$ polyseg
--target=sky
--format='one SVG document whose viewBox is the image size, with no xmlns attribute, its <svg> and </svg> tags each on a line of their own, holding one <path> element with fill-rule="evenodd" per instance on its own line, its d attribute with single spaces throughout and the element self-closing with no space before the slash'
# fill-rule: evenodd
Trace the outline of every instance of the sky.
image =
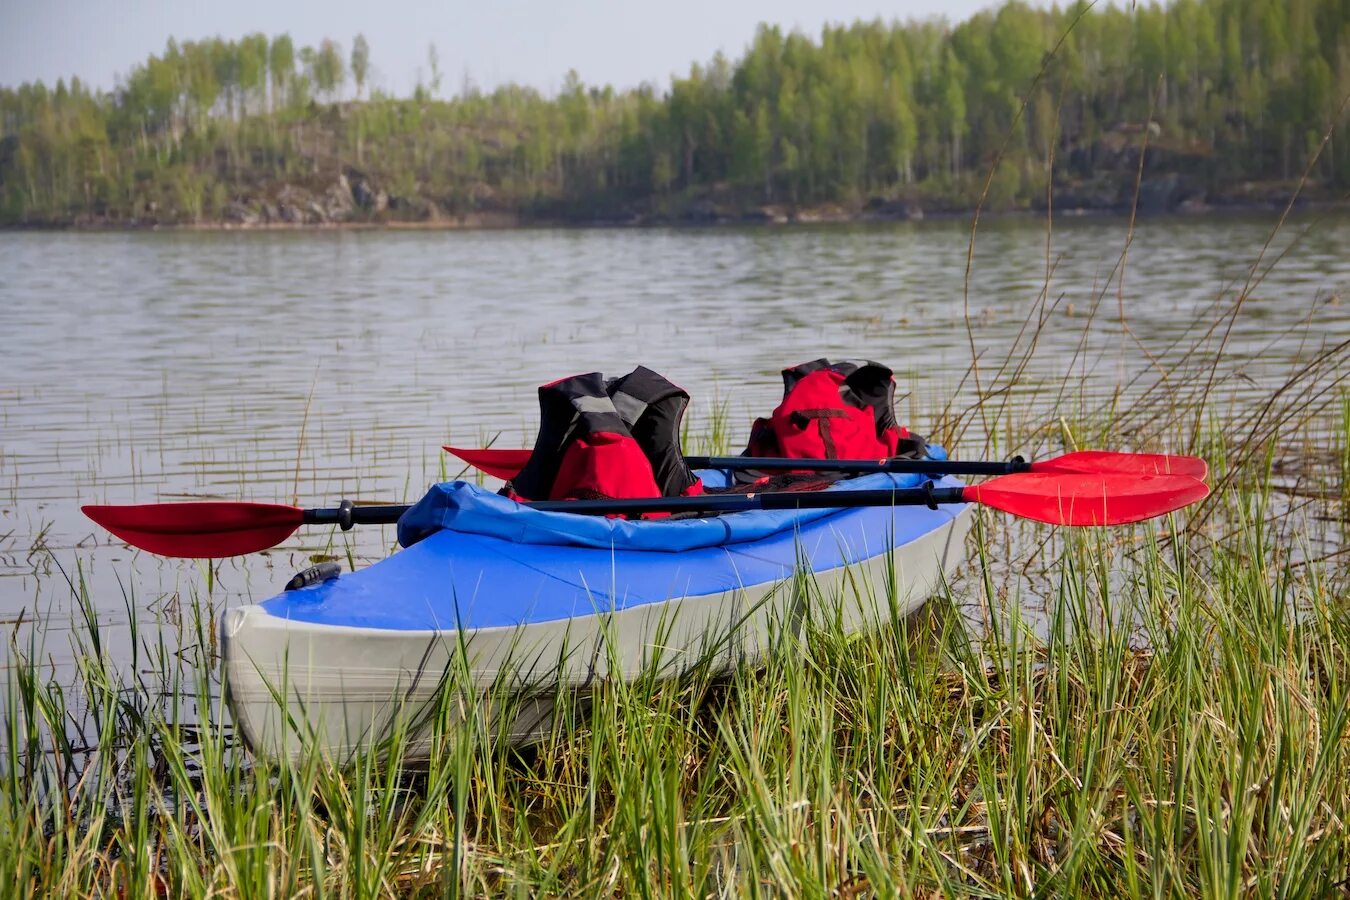
<svg viewBox="0 0 1350 900">
<path fill-rule="evenodd" d="M 11 86 L 40 79 L 50 85 L 73 75 L 98 88 L 109 89 L 134 65 L 163 50 L 167 39 L 236 38 L 258 30 L 270 36 L 288 31 L 299 45 L 316 45 L 326 36 L 341 43 L 346 57 L 356 33 L 364 33 L 371 47 L 372 85 L 405 96 L 428 73 L 428 44 L 436 44 L 445 93 L 457 92 L 466 74 L 482 89 L 513 81 L 553 94 L 573 67 L 585 83 L 629 88 L 646 81 L 665 88 L 673 74 L 686 74 L 691 62 L 707 62 L 719 49 L 735 60 L 752 39 L 757 24 L 767 22 L 817 35 L 823 24 L 878 18 L 885 20 L 943 16 L 954 22 L 995 4 L 993 0 L 643 0 L 304 0 L 0 0 L 0 85 Z"/>
</svg>

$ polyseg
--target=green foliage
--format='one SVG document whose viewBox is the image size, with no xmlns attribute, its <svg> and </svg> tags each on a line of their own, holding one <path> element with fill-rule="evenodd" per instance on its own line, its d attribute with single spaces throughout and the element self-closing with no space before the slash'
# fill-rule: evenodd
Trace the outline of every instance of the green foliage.
<svg viewBox="0 0 1350 900">
<path fill-rule="evenodd" d="M 325 38 L 317 52 L 313 54 L 309 67 L 309 74 L 317 90 L 331 101 L 336 97 L 345 79 L 345 69 L 340 46 L 331 40 Z"/>
<path fill-rule="evenodd" d="M 358 34 L 354 40 L 351 54 L 350 67 L 358 98 L 364 89 L 369 69 L 369 45 L 363 34 Z"/>
<path fill-rule="evenodd" d="M 1222 194 L 1250 182 L 1292 183 L 1332 127 L 1332 139 L 1311 171 L 1312 188 L 1332 196 L 1350 186 L 1350 125 L 1336 118 L 1350 89 L 1350 12 L 1340 0 L 1179 0 L 1170 4 L 1037 10 L 1015 1 L 951 27 L 935 21 L 826 27 L 817 39 L 763 25 L 738 61 L 719 56 L 675 79 L 662 95 L 646 85 L 623 92 L 587 86 L 572 72 L 555 98 L 512 84 L 484 94 L 467 82 L 458 96 L 440 100 L 442 74 L 435 46 L 428 47 L 429 79 L 408 99 L 367 92 L 369 43 L 358 34 L 347 63 L 336 41 L 297 49 L 288 35 L 175 43 L 126 74 L 116 92 L 92 92 L 77 82 L 0 89 L 0 223 L 197 219 L 205 205 L 176 202 L 148 213 L 137 197 L 180 194 L 181 168 L 211 197 L 216 183 L 253 208 L 279 203 L 288 186 L 319 197 L 354 165 L 371 187 L 391 193 L 390 216 L 417 218 L 435 206 L 450 213 L 489 209 L 528 215 L 578 218 L 643 215 L 706 200 L 734 211 L 761 204 L 846 204 L 899 199 L 960 208 L 976 200 L 994 158 L 1003 159 L 991 190 L 1001 207 L 1043 204 L 1045 192 L 1033 189 L 1053 156 L 1052 179 L 1062 202 L 1101 205 L 1130 197 L 1145 133 L 1149 135 L 1145 174 L 1176 173 L 1187 195 Z M 338 103 L 350 73 L 356 101 Z M 349 215 L 373 217 L 379 211 L 366 204 Z"/>
</svg>

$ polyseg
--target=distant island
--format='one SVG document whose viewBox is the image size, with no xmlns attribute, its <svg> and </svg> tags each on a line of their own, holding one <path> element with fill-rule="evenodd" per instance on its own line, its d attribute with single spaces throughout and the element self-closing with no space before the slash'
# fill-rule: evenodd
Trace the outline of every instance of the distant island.
<svg viewBox="0 0 1350 900">
<path fill-rule="evenodd" d="M 369 90 L 369 45 L 359 34 L 348 52 L 334 41 L 297 49 L 288 35 L 174 42 L 127 73 L 114 92 L 91 91 L 77 79 L 0 89 L 0 227 L 295 227 L 337 225 L 440 227 L 557 223 L 764 222 L 914 217 L 973 209 L 1162 210 L 1274 206 L 1288 202 L 1308 170 L 1300 197 L 1316 203 L 1340 201 L 1350 189 L 1350 6 L 1339 0 L 1178 0 L 1169 4 L 1039 10 L 1015 1 L 962 22 L 859 23 L 825 29 L 818 39 L 762 25 L 740 60 L 718 56 L 662 90 L 648 84 L 628 91 L 583 85 L 572 72 L 555 98 L 515 85 L 483 93 L 468 82 L 446 98 L 433 46 L 429 80 L 407 98 Z"/>
</svg>

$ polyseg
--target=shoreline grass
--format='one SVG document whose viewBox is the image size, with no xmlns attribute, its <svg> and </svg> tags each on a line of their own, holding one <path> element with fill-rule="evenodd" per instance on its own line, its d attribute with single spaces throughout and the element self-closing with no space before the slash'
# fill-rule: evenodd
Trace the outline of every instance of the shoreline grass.
<svg viewBox="0 0 1350 900">
<path fill-rule="evenodd" d="M 432 715 L 445 724 L 467 713 L 467 724 L 437 729 L 430 763 L 407 764 L 397 735 L 383 758 L 341 764 L 309 752 L 296 763 L 250 758 L 220 713 L 210 601 L 185 600 L 178 633 L 133 620 L 135 651 L 129 666 L 117 667 L 75 570 L 77 684 L 59 684 L 43 669 L 42 648 L 10 645 L 8 715 L 0 742 L 0 890 L 11 896 L 450 896 L 454 895 L 711 896 L 1159 896 L 1326 896 L 1350 881 L 1350 630 L 1344 561 L 1297 558 L 1269 469 L 1255 485 L 1225 479 L 1203 529 L 1188 531 L 1182 518 L 1116 532 L 1071 532 L 1019 525 L 1011 545 L 990 533 L 1009 523 L 983 518 L 967 573 L 918 615 L 864 634 L 845 634 L 830 625 L 828 596 L 802 633 L 783 634 L 762 665 L 721 676 L 699 668 L 677 679 L 602 683 L 589 699 L 589 714 L 561 716 L 547 740 L 523 750 L 500 746 L 491 723 L 451 688 Z M 1007 545 L 1041 576 L 1029 583 L 1008 566 Z M 987 624 L 976 631 L 958 606 L 976 597 Z M 1022 592 L 1048 586 L 1039 615 Z M 1343 448 L 1345 399 L 1335 405 Z"/>
</svg>

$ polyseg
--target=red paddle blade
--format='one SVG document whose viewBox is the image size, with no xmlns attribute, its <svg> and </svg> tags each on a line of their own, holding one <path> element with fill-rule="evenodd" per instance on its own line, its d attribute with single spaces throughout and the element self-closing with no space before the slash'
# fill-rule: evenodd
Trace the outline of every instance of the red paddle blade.
<svg viewBox="0 0 1350 900">
<path fill-rule="evenodd" d="M 1208 470 L 1207 463 L 1199 457 L 1161 454 L 1128 453 L 1098 450 L 1074 452 L 1052 459 L 1032 463 L 1030 471 L 1049 473 L 1092 473 L 1130 475 L 1174 475 L 1187 476 L 1203 481 L 1207 476 Z"/>
<path fill-rule="evenodd" d="M 86 505 L 81 509 L 90 519 L 130 545 L 164 556 L 192 558 L 209 558 L 242 555 L 273 547 L 286 539 L 303 523 L 303 511 L 296 507 L 272 504 L 233 502 L 186 502 L 180 503 L 115 506 Z"/>
<path fill-rule="evenodd" d="M 508 481 L 516 477 L 531 457 L 532 451 L 527 449 L 458 448 L 446 445 L 442 448 L 470 465 L 494 477 Z"/>
<path fill-rule="evenodd" d="M 1078 526 L 1105 526 L 1132 523 L 1163 515 L 1201 500 L 1209 494 L 1209 487 L 1205 483 L 1189 476 L 1167 475 L 1131 475 L 1028 472 L 1004 476 L 963 488 L 963 498 L 1023 517 L 1050 524 Z"/>
</svg>

